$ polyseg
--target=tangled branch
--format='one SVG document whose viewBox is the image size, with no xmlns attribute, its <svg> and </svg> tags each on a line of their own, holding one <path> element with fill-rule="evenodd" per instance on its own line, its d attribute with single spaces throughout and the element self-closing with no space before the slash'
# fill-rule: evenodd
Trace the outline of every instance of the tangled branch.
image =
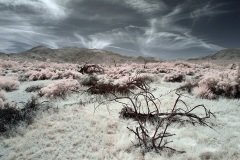
<svg viewBox="0 0 240 160">
<path fill-rule="evenodd" d="M 123 105 L 123 107 L 120 113 L 120 118 L 127 119 L 132 119 L 138 122 L 138 124 L 135 128 L 131 128 L 127 127 L 129 131 L 131 131 L 135 135 L 138 140 L 138 146 L 143 146 L 145 151 L 154 150 L 158 153 L 166 149 L 179 153 L 184 153 L 184 151 L 179 151 L 167 145 L 173 141 L 168 141 L 167 138 L 176 135 L 168 132 L 168 128 L 174 123 L 189 123 L 194 125 L 197 124 L 205 126 L 211 127 L 206 120 L 215 115 L 203 105 L 198 105 L 191 108 L 181 99 L 182 95 L 176 92 L 175 94 L 178 96 L 172 108 L 169 112 L 160 112 L 160 107 L 161 103 L 159 99 L 154 96 L 149 86 L 147 86 L 144 82 L 139 85 L 135 82 L 131 83 L 139 88 L 139 92 L 135 93 L 131 91 L 131 94 L 125 95 L 118 95 L 112 92 L 111 94 L 113 98 L 107 100 L 99 104 L 95 109 L 100 105 L 106 102 L 114 101 Z M 204 116 L 199 116 L 193 112 L 198 109 L 200 109 L 204 112 Z M 147 122 L 150 122 L 150 124 L 155 126 L 154 130 L 147 129 Z M 186 108 L 178 108 L 178 103 L 182 103 Z"/>
</svg>

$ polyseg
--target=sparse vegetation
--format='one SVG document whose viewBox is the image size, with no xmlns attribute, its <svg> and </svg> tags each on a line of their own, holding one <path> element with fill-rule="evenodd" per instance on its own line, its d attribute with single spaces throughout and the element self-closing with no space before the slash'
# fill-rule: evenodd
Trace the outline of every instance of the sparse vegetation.
<svg viewBox="0 0 240 160">
<path fill-rule="evenodd" d="M 185 103 L 181 98 L 181 94 L 176 93 L 178 96 L 170 112 L 160 112 L 161 107 L 159 104 L 160 100 L 153 95 L 149 87 L 139 87 L 140 91 L 137 93 L 133 93 L 130 95 L 122 96 L 112 93 L 114 98 L 106 101 L 113 101 L 114 101 L 123 105 L 123 108 L 120 113 L 120 117 L 129 119 L 130 118 L 136 120 L 138 125 L 133 128 L 126 127 L 133 133 L 134 133 L 138 141 L 137 146 L 143 147 L 143 151 L 146 152 L 154 150 L 158 153 L 160 153 L 167 149 L 176 152 L 180 153 L 184 153 L 184 151 L 178 151 L 175 149 L 168 146 L 171 141 L 167 141 L 168 137 L 174 136 L 176 134 L 169 133 L 168 129 L 175 123 L 189 123 L 194 125 L 197 124 L 210 127 L 206 120 L 212 116 L 214 116 L 211 111 L 206 109 L 205 105 L 198 105 L 194 107 L 190 108 Z M 202 109 L 205 115 L 201 117 L 193 112 L 198 109 Z M 183 103 L 187 109 L 179 108 L 178 105 L 179 103 Z M 147 122 L 151 122 L 154 127 L 148 126 Z M 146 86 L 146 84 L 143 83 L 143 86 Z M 127 100 L 128 102 L 122 100 Z"/>
<path fill-rule="evenodd" d="M 35 112 L 39 109 L 39 105 L 41 104 L 38 103 L 36 98 L 32 97 L 32 99 L 27 102 L 22 109 L 17 109 L 15 104 L 6 103 L 2 109 L 0 106 L 0 134 L 3 135 L 7 136 L 9 134 L 8 131 L 10 131 L 18 125 L 18 124 L 23 122 L 27 124 L 28 125 L 32 123 L 35 115 Z"/>
<path fill-rule="evenodd" d="M 50 61 L 44 62 L 10 62 L 16 65 L 6 65 L 4 69 L 0 63 L 0 72 L 1 76 L 0 83 L 5 87 L 0 87 L 0 151 L 0 159 L 14 159 L 14 155 L 22 159 L 34 158 L 51 159 L 58 158 L 50 155 L 57 153 L 64 159 L 74 159 L 78 158 L 85 159 L 109 159 L 130 157 L 134 159 L 215 159 L 223 159 L 227 157 L 233 159 L 239 159 L 238 143 L 238 123 L 239 119 L 237 115 L 239 108 L 238 100 L 240 96 L 239 79 L 240 71 L 239 66 L 219 66 L 208 63 L 195 64 L 183 61 L 139 64 L 135 63 L 121 64 L 103 64 L 99 65 L 91 64 L 79 65 L 81 64 L 55 63 Z M 44 106 L 44 102 L 49 99 L 57 108 L 51 108 L 52 104 L 48 103 Z M 33 94 L 40 100 L 35 99 L 25 103 Z M 29 147 L 35 148 L 31 152 L 25 152 Z M 34 152 L 36 148 L 41 148 L 39 154 Z M 10 85 L 10 80 L 15 81 L 17 85 Z M 59 154 L 59 150 L 64 150 L 65 154 Z M 229 127 L 227 135 L 224 127 Z M 84 152 L 80 151 L 85 145 Z M 210 101 L 207 99 L 219 99 Z M 216 120 L 212 118 L 217 115 Z"/>
</svg>

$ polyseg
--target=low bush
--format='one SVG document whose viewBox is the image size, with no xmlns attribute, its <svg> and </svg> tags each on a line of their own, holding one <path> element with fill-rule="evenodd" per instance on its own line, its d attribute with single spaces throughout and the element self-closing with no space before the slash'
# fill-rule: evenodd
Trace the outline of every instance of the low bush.
<svg viewBox="0 0 240 160">
<path fill-rule="evenodd" d="M 160 73 L 170 73 L 170 70 L 164 69 L 158 69 L 156 70 Z"/>
<path fill-rule="evenodd" d="M 14 66 L 18 65 L 18 63 L 14 61 L 6 60 L 4 61 L 2 61 L 0 65 L 2 68 L 10 68 Z"/>
<path fill-rule="evenodd" d="M 131 90 L 137 88 L 148 88 L 148 84 L 147 86 L 146 82 L 152 82 L 152 78 L 150 75 L 142 74 L 137 74 L 136 76 L 132 77 L 125 76 L 112 82 L 104 83 L 104 81 L 99 80 L 99 82 L 97 82 L 88 89 L 87 92 L 91 94 L 100 94 L 105 95 L 118 93 L 122 94 L 126 94 L 130 93 Z"/>
<path fill-rule="evenodd" d="M 4 108 L 4 102 L 2 98 L 0 96 L 0 109 Z"/>
<path fill-rule="evenodd" d="M 198 82 L 198 86 L 193 89 L 194 93 L 197 97 L 209 99 L 217 98 L 220 96 L 222 96 L 228 98 L 240 98 L 240 75 L 238 70 L 231 71 L 230 69 L 230 72 L 223 72 L 219 74 L 206 75 Z"/>
<path fill-rule="evenodd" d="M 40 89 L 44 87 L 41 85 L 34 85 L 29 87 L 28 87 L 24 90 L 27 92 L 36 92 L 40 90 Z"/>
<path fill-rule="evenodd" d="M 2 91 L 0 88 L 0 98 L 4 100 L 5 99 L 5 95 L 4 97 L 5 93 L 3 89 Z"/>
<path fill-rule="evenodd" d="M 7 135 L 9 131 L 16 127 L 19 123 L 24 122 L 28 125 L 32 123 L 35 115 L 35 113 L 39 107 L 40 104 L 37 101 L 37 99 L 32 97 L 32 99 L 27 102 L 22 109 L 18 109 L 17 110 L 16 105 L 14 105 L 7 103 L 1 108 L 0 106 L 0 134 L 3 135 Z"/>
<path fill-rule="evenodd" d="M 99 79 L 92 75 L 89 76 L 85 76 L 80 79 L 80 81 L 81 85 L 88 86 L 95 86 L 97 84 L 98 80 Z"/>
<path fill-rule="evenodd" d="M 21 82 L 28 81 L 29 79 L 25 74 L 21 74 L 18 76 L 18 80 Z"/>
<path fill-rule="evenodd" d="M 105 95 L 118 93 L 123 94 L 127 94 L 131 91 L 129 90 L 134 88 L 129 85 L 121 85 L 117 84 L 115 85 L 111 83 L 106 84 L 102 83 L 99 83 L 91 87 L 87 90 L 88 93 L 93 94 L 98 94 Z"/>
<path fill-rule="evenodd" d="M 3 76 L 4 73 L 4 69 L 0 67 L 0 76 Z"/>
<path fill-rule="evenodd" d="M 31 70 L 25 73 L 25 75 L 28 79 L 32 81 L 41 80 L 51 79 L 51 78 L 56 74 L 48 69 L 42 69 L 41 71 L 37 71 Z"/>
<path fill-rule="evenodd" d="M 198 86 L 193 88 L 193 93 L 198 97 L 204 99 L 215 99 L 216 97 L 209 87 L 206 85 L 201 85 L 203 86 Z"/>
<path fill-rule="evenodd" d="M 99 73 L 103 73 L 104 69 L 103 71 L 103 68 L 97 65 L 93 64 L 85 64 L 84 66 L 80 67 L 79 72 L 83 74 L 88 74 Z"/>
<path fill-rule="evenodd" d="M 191 65 L 189 63 L 183 62 L 177 62 L 173 65 L 176 67 L 176 66 L 182 68 L 191 68 Z"/>
<path fill-rule="evenodd" d="M 194 76 L 194 72 L 191 70 L 187 70 L 186 69 L 185 74 L 189 76 Z"/>
<path fill-rule="evenodd" d="M 54 79 L 71 78 L 75 79 L 80 78 L 82 74 L 74 70 L 67 69 L 65 70 L 57 70 L 51 69 L 53 70 L 47 69 L 41 69 L 40 71 L 32 70 L 29 71 L 24 74 L 25 78 L 22 76 L 21 80 L 22 78 L 23 80 L 27 78 L 28 79 L 31 81 L 42 80 L 50 79 Z"/>
<path fill-rule="evenodd" d="M 6 91 L 10 91 L 18 89 L 20 85 L 20 82 L 18 80 L 17 81 L 15 77 L 7 77 L 3 76 L 5 77 L 0 76 L 0 89 L 2 89 Z"/>
<path fill-rule="evenodd" d="M 68 69 L 70 70 L 65 70 L 63 74 L 63 77 L 67 78 L 71 78 L 76 79 L 81 77 L 82 75 L 82 74 L 74 70 L 72 70 Z"/>
<path fill-rule="evenodd" d="M 177 73 L 173 74 L 165 75 L 164 80 L 164 81 L 169 82 L 181 82 L 185 81 L 185 75 L 180 73 Z"/>
<path fill-rule="evenodd" d="M 78 91 L 80 87 L 80 85 L 78 81 L 77 80 L 69 79 L 65 79 L 61 80 L 58 80 L 54 82 L 46 87 L 45 87 L 40 90 L 40 95 L 42 95 L 48 98 L 57 98 L 59 97 L 64 99 L 69 94 L 75 91 Z"/>
</svg>

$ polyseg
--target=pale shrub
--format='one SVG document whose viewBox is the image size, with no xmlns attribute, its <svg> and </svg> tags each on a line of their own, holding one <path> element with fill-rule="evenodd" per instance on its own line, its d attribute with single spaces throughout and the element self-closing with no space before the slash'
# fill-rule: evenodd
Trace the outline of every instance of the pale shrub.
<svg viewBox="0 0 240 160">
<path fill-rule="evenodd" d="M 195 87 L 193 88 L 193 92 L 197 97 L 205 99 L 212 99 L 216 98 L 216 97 L 208 87 L 207 85 L 200 85 L 202 86 Z"/>
<path fill-rule="evenodd" d="M 54 80 L 58 79 L 62 79 L 63 77 L 64 71 L 60 70 L 56 70 L 55 73 L 56 74 L 52 74 L 54 75 L 50 78 Z"/>
<path fill-rule="evenodd" d="M 0 76 L 0 89 L 7 90 L 5 91 L 10 91 L 18 89 L 20 85 L 20 82 L 15 78 L 17 77 L 6 77 Z"/>
<path fill-rule="evenodd" d="M 187 69 L 184 71 L 186 75 L 193 76 L 194 75 L 194 71 L 190 69 Z"/>
<path fill-rule="evenodd" d="M 180 68 L 191 68 L 191 64 L 190 63 L 178 61 L 179 62 L 175 62 L 174 66 Z"/>
<path fill-rule="evenodd" d="M 215 96 L 215 97 L 220 96 L 221 96 L 229 98 L 239 98 L 240 96 L 240 75 L 238 70 L 233 70 L 235 71 L 229 70 L 228 71 L 224 71 L 221 73 L 216 73 L 206 74 L 203 78 L 203 79 L 198 82 L 199 90 L 201 87 L 201 92 L 207 92 L 201 94 L 198 92 L 197 91 L 195 92 L 198 97 L 207 98 L 209 98 L 209 96 L 203 96 L 209 94 L 209 92 Z M 207 87 L 208 89 L 208 90 L 206 89 Z M 204 89 L 205 87 L 205 91 Z"/>
<path fill-rule="evenodd" d="M 4 100 L 5 99 L 5 95 L 4 97 L 5 93 L 3 89 L 2 91 L 0 88 L 0 98 Z"/>
<path fill-rule="evenodd" d="M 0 75 L 3 75 L 4 71 L 4 69 L 0 67 Z"/>
<path fill-rule="evenodd" d="M 61 79 L 65 77 L 66 78 L 71 78 L 76 79 L 81 77 L 82 75 L 82 74 L 74 70 L 72 70 L 68 69 L 64 71 L 59 70 L 51 71 L 54 69 L 40 69 L 42 70 L 38 71 L 31 70 L 25 73 L 25 76 L 31 81 L 39 80 L 54 79 Z"/>
<path fill-rule="evenodd" d="M 35 71 L 31 70 L 25 73 L 25 76 L 28 77 L 29 80 L 33 81 L 38 80 L 42 80 L 51 79 L 55 74 L 55 73 L 48 69 L 43 69 L 40 71 Z"/>
<path fill-rule="evenodd" d="M 17 62 L 8 60 L 9 61 L 2 61 L 1 64 L 0 64 L 2 68 L 10 68 L 14 66 L 17 66 L 19 64 Z"/>
<path fill-rule="evenodd" d="M 217 75 L 213 76 L 211 75 L 205 75 L 203 79 L 199 81 L 198 85 L 201 86 L 206 86 L 210 89 L 216 88 L 215 87 L 217 84 L 219 80 L 217 77 L 219 77 Z"/>
<path fill-rule="evenodd" d="M 45 87 L 40 90 L 40 94 L 46 96 L 44 97 L 52 98 L 56 98 L 58 97 L 65 98 L 66 96 L 74 91 L 75 91 L 79 90 L 80 86 L 79 82 L 77 80 L 69 79 L 64 79 L 62 80 L 58 80 L 54 82 L 46 87 Z"/>
<path fill-rule="evenodd" d="M 43 69 L 47 68 L 49 64 L 45 62 L 37 61 L 35 64 L 37 68 L 43 68 Z"/>
<path fill-rule="evenodd" d="M 80 80 L 81 85 L 88 86 L 92 86 L 96 85 L 99 80 L 95 75 L 86 75 L 82 76 L 82 78 Z"/>
<path fill-rule="evenodd" d="M 63 75 L 65 78 L 71 78 L 72 77 L 74 79 L 80 78 L 82 75 L 82 74 L 74 70 L 72 70 L 68 69 L 67 71 L 66 69 Z"/>
<path fill-rule="evenodd" d="M 181 73 L 172 73 L 174 74 L 165 75 L 164 77 L 164 81 L 169 82 L 181 82 L 185 81 L 185 75 Z"/>
<path fill-rule="evenodd" d="M 129 82 L 130 82 L 131 77 L 127 76 L 124 76 L 118 79 L 114 80 L 113 84 L 116 85 L 125 85 Z"/>
<path fill-rule="evenodd" d="M 35 71 L 31 70 L 27 72 L 26 71 L 25 75 L 29 80 L 33 81 L 38 80 L 40 75 L 39 71 Z"/>
<path fill-rule="evenodd" d="M 0 109 L 3 109 L 4 107 L 4 102 L 2 98 L 0 98 Z"/>
</svg>

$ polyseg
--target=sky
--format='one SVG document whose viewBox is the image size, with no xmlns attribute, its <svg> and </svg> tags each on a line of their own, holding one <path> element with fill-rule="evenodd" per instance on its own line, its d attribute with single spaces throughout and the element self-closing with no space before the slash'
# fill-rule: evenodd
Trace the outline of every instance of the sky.
<svg viewBox="0 0 240 160">
<path fill-rule="evenodd" d="M 139 56 L 156 57 L 164 59 L 189 58 L 203 56 L 215 53 L 220 50 L 227 48 L 240 48 L 240 0 L 0 0 L 0 52 L 7 53 L 14 53 L 27 50 L 40 45 L 55 49 L 65 47 L 79 47 L 108 50 L 125 55 L 134 56 Z"/>
</svg>

